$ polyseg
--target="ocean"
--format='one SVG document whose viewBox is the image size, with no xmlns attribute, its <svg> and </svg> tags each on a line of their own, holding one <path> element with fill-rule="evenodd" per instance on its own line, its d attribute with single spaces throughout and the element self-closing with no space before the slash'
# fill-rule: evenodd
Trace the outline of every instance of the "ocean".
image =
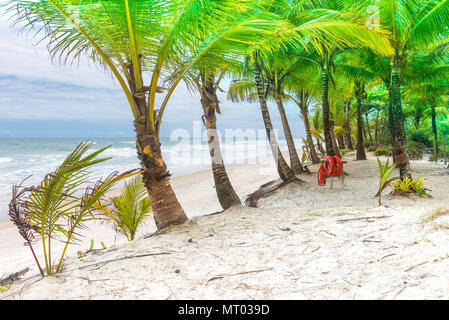
<svg viewBox="0 0 449 320">
<path fill-rule="evenodd" d="M 45 175 L 53 171 L 63 160 L 83 139 L 79 138 L 0 138 L 0 220 L 8 220 L 8 206 L 11 196 L 11 189 L 14 184 L 20 184 L 25 178 L 29 177 L 23 185 L 27 186 L 38 185 Z M 185 175 L 210 168 L 210 157 L 206 137 L 200 139 L 186 138 L 182 139 L 179 137 L 174 139 L 168 138 L 161 138 L 161 146 L 164 159 L 172 176 Z M 93 178 L 107 177 L 110 173 L 117 171 L 121 172 L 139 167 L 135 146 L 135 140 L 131 138 L 97 138 L 89 140 L 94 142 L 93 150 L 97 150 L 106 146 L 112 146 L 101 155 L 111 157 L 111 159 L 92 167 Z M 258 137 L 264 138 L 240 138 L 224 139 L 221 143 L 225 165 L 255 161 L 259 159 L 270 155 L 269 146 L 264 136 L 259 133 Z M 279 139 L 280 149 L 286 153 L 287 147 L 284 139 Z M 302 153 L 300 147 L 301 141 L 297 139 L 298 154 Z"/>
</svg>

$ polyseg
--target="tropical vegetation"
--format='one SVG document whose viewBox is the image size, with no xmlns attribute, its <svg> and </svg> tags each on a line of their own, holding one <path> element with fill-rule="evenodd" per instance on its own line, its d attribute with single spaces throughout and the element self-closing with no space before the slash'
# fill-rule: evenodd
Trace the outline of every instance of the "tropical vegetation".
<svg viewBox="0 0 449 320">
<path fill-rule="evenodd" d="M 377 155 L 391 155 L 398 168 L 401 181 L 412 178 L 409 158 L 431 152 L 433 162 L 446 157 L 446 142 L 449 131 L 448 112 L 448 85 L 449 59 L 447 22 L 449 18 L 449 0 L 238 0 L 8 0 L 7 12 L 16 24 L 27 30 L 34 30 L 39 38 L 48 43 L 50 57 L 63 64 L 86 58 L 114 77 L 127 99 L 136 134 L 136 151 L 142 168 L 142 182 L 148 193 L 155 222 L 159 229 L 186 221 L 187 217 L 170 183 L 170 176 L 161 147 L 160 134 L 166 109 L 170 107 L 170 98 L 180 82 L 184 82 L 191 91 L 199 94 L 209 141 L 212 170 L 218 199 L 223 209 L 242 204 L 225 169 L 217 132 L 217 117 L 222 111 L 216 94 L 220 84 L 229 81 L 228 98 L 234 102 L 245 100 L 258 103 L 279 176 L 285 184 L 298 179 L 305 170 L 291 130 L 298 120 L 303 121 L 306 133 L 304 141 L 308 159 L 313 163 L 319 163 L 325 155 L 335 156 L 356 148 L 356 159 L 362 161 L 366 159 L 366 149 L 376 151 Z M 279 113 L 288 147 L 288 162 L 280 150 L 271 119 L 273 111 Z M 288 119 L 285 109 L 292 106 L 297 109 L 298 119 Z M 160 106 L 155 101 L 158 94 L 164 95 Z M 52 268 L 47 258 L 47 269 Z M 143 211 L 134 214 L 143 217 Z"/>
</svg>

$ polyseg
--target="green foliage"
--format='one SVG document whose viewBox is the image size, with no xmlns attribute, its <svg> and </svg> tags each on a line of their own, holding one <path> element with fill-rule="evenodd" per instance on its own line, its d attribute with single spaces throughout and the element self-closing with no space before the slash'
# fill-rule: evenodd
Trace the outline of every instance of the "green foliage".
<svg viewBox="0 0 449 320">
<path fill-rule="evenodd" d="M 413 145 L 407 145 L 407 152 L 409 156 L 410 159 L 415 159 L 417 160 L 422 159 L 423 154 L 422 151 L 415 146 Z"/>
<path fill-rule="evenodd" d="M 397 164 L 393 163 L 390 167 L 389 164 L 389 159 L 386 160 L 385 165 L 382 165 L 382 164 L 378 157 L 377 159 L 379 170 L 380 177 L 379 184 L 378 194 L 379 200 L 379 207 L 381 204 L 381 196 L 383 191 L 392 181 L 396 179 L 397 178 L 390 178 L 391 175 L 393 171 Z"/>
<path fill-rule="evenodd" d="M 353 152 L 353 150 L 347 149 L 341 149 L 340 151 L 341 155 L 345 155 L 349 153 Z"/>
<path fill-rule="evenodd" d="M 421 149 L 424 148 L 429 148 L 433 146 L 433 142 L 428 132 L 424 129 L 414 129 L 409 132 L 407 139 L 410 143 L 414 143 L 417 147 Z"/>
<path fill-rule="evenodd" d="M 375 156 L 392 156 L 392 149 L 391 145 L 386 145 L 384 146 L 378 147 L 374 152 Z"/>
<path fill-rule="evenodd" d="M 45 273 L 49 275 L 59 272 L 68 246 L 79 240 L 79 230 L 85 227 L 85 223 L 96 218 L 92 213 L 92 206 L 118 181 L 135 174 L 130 171 L 119 175 L 113 174 L 104 180 L 100 180 L 93 184 L 89 183 L 92 175 L 86 169 L 111 158 L 96 158 L 109 147 L 87 154 L 94 143 L 82 142 L 74 149 L 54 172 L 46 175 L 38 187 L 22 188 L 21 185 L 13 187 L 13 196 L 9 206 L 11 219 L 18 229 L 20 234 L 26 241 L 31 250 L 37 265 L 43 276 L 44 272 L 34 251 L 32 244 L 36 239 L 41 241 L 45 267 Z M 63 242 L 64 246 L 57 262 L 57 267 L 53 268 L 52 247 L 54 240 Z"/>
<path fill-rule="evenodd" d="M 368 151 L 372 152 L 376 150 L 378 147 L 377 145 L 372 145 L 368 147 L 367 150 Z"/>
<path fill-rule="evenodd" d="M 120 195 L 112 199 L 112 203 L 111 207 L 103 205 L 99 202 L 94 207 L 102 212 L 105 219 L 113 224 L 116 230 L 126 236 L 128 241 L 134 240 L 138 227 L 148 218 L 151 211 L 151 205 L 150 200 L 147 195 L 147 191 L 145 186 L 142 181 L 141 177 L 137 177 L 126 183 Z"/>
<path fill-rule="evenodd" d="M 417 176 L 419 177 L 413 179 L 406 177 L 402 179 L 403 180 L 399 179 L 394 180 L 392 184 L 394 194 L 406 195 L 412 193 L 418 193 L 418 194 L 423 196 L 430 197 L 431 196 L 427 193 L 425 187 L 424 189 L 424 184 L 427 180 L 421 177 L 422 176 Z"/>
</svg>

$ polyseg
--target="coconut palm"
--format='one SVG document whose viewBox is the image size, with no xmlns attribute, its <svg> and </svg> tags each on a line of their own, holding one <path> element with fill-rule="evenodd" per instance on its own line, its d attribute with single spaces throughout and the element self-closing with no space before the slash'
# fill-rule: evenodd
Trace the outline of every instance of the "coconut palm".
<svg viewBox="0 0 449 320">
<path fill-rule="evenodd" d="M 206 127 L 206 131 L 208 139 L 209 151 L 211 159 L 212 171 L 214 179 L 217 196 L 220 203 L 223 209 L 227 209 L 232 206 L 241 204 L 240 199 L 236 193 L 231 183 L 226 170 L 221 149 L 217 128 L 217 114 L 221 114 L 220 105 L 217 95 L 217 91 L 221 81 L 226 73 L 226 69 L 222 70 L 218 68 L 208 67 L 205 66 L 196 72 L 193 70 L 187 74 L 188 78 L 186 82 L 193 84 L 192 88 L 200 94 L 203 113 L 203 121 Z"/>
<path fill-rule="evenodd" d="M 99 201 L 94 205 L 95 209 L 100 210 L 104 216 L 103 219 L 107 222 L 112 224 L 116 230 L 124 235 L 128 241 L 134 240 L 139 226 L 148 218 L 151 211 L 151 204 L 150 200 L 146 195 L 147 192 L 145 186 L 142 181 L 141 177 L 135 177 L 130 181 L 125 183 L 125 186 L 122 188 L 119 196 L 112 198 L 112 204 L 108 206 Z"/>
<path fill-rule="evenodd" d="M 442 111 L 443 107 L 438 105 L 446 105 L 446 97 L 449 93 L 449 82 L 446 80 L 449 75 L 449 56 L 447 52 L 440 47 L 428 52 L 409 52 L 408 57 L 408 62 L 407 66 L 403 71 L 403 78 L 407 80 L 406 96 L 414 101 L 413 105 L 425 106 L 430 107 L 431 118 L 434 143 L 434 160 L 437 161 L 438 157 L 438 141 L 437 112 Z M 414 122 L 418 122 L 422 114 L 418 113 L 415 117 Z M 421 109 L 414 107 L 419 110 Z M 418 121 L 416 119 L 418 116 Z"/>
<path fill-rule="evenodd" d="M 48 48 L 52 57 L 64 63 L 85 56 L 102 67 L 114 76 L 126 96 L 133 116 L 136 135 L 136 147 L 143 171 L 143 180 L 150 196 L 157 228 L 162 228 L 185 221 L 187 217 L 172 188 L 169 180 L 170 174 L 163 159 L 159 137 L 164 113 L 173 92 L 187 71 L 201 60 L 205 63 L 213 63 L 217 52 L 225 52 L 230 56 L 237 56 L 253 45 L 263 45 L 258 50 L 273 50 L 273 46 L 284 41 L 281 31 L 289 35 L 295 33 L 283 27 L 284 23 L 278 17 L 255 8 L 255 1 L 215 0 L 184 1 L 180 0 L 133 0 L 115 1 L 93 0 L 86 1 L 74 0 L 39 0 L 35 1 L 9 0 L 8 11 L 15 16 L 15 23 L 23 23 L 26 28 L 33 28 L 49 42 Z M 169 65 L 180 61 L 179 56 L 184 56 L 182 70 L 172 82 L 159 108 L 156 108 L 156 94 L 163 91 L 160 83 Z M 224 25 L 232 15 L 240 17 L 240 13 L 250 11 L 232 24 Z M 263 42 L 269 33 L 276 32 L 276 38 Z M 199 47 L 201 51 L 193 51 L 191 47 Z M 202 45 L 192 46 L 199 41 Z M 150 79 L 148 85 L 144 79 Z"/>
<path fill-rule="evenodd" d="M 323 20 L 330 19 L 334 24 L 346 29 L 345 36 L 340 37 L 337 41 L 332 41 L 328 38 L 320 38 L 316 37 L 313 41 L 318 53 L 317 62 L 319 63 L 322 77 L 322 91 L 321 100 L 323 112 L 323 121 L 326 150 L 329 155 L 335 155 L 334 144 L 332 134 L 333 121 L 332 123 L 329 102 L 329 85 L 334 83 L 333 77 L 334 67 L 334 60 L 345 48 L 354 47 L 370 47 L 377 52 L 381 52 L 385 54 L 392 54 L 392 50 L 385 35 L 385 30 L 381 28 L 371 29 L 367 29 L 365 23 L 366 19 L 363 8 L 359 6 L 358 2 L 352 1 L 318 1 L 295 1 L 295 3 L 286 15 L 294 23 L 301 23 L 303 19 L 300 11 L 306 9 L 318 12 L 320 16 L 318 20 Z M 352 39 L 352 41 L 344 41 L 347 39 Z M 359 37 L 363 34 L 362 38 Z"/>
<path fill-rule="evenodd" d="M 255 80 L 245 78 L 233 81 L 228 92 L 228 98 L 232 101 L 237 102 L 242 100 L 259 101 L 260 106 L 270 148 L 277 167 L 278 173 L 283 182 L 289 182 L 295 179 L 295 175 L 291 168 L 288 165 L 280 149 L 273 127 L 268 107 L 268 97 L 273 97 L 273 93 L 269 89 L 268 82 L 262 77 L 262 68 L 257 58 L 257 54 L 254 54 L 251 58 L 253 66 L 252 73 Z"/>
<path fill-rule="evenodd" d="M 398 164 L 401 178 L 407 177 L 411 177 L 409 160 L 406 150 L 406 137 L 404 125 L 404 119 L 402 111 L 401 94 L 401 86 L 403 83 L 401 73 L 407 64 L 407 53 L 411 50 L 423 49 L 436 42 L 441 43 L 448 42 L 445 38 L 447 32 L 444 21 L 447 21 L 449 17 L 449 0 L 426 0 L 422 1 L 410 0 L 376 0 L 374 1 L 367 1 L 365 5 L 370 5 L 378 7 L 381 24 L 391 31 L 392 44 L 394 48 L 394 55 L 390 56 L 391 70 L 390 82 L 391 90 L 391 103 L 393 134 L 392 138 L 393 142 L 394 156 L 395 160 Z"/>
</svg>

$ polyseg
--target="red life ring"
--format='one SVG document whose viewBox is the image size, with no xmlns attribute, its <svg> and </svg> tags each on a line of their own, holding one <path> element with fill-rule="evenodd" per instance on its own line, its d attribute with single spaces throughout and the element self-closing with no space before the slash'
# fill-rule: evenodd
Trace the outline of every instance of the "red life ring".
<svg viewBox="0 0 449 320">
<path fill-rule="evenodd" d="M 332 156 L 328 156 L 327 155 L 326 160 L 323 165 L 324 169 L 325 172 L 327 177 L 332 176 L 335 170 L 335 165 L 334 160 Z"/>
<path fill-rule="evenodd" d="M 322 186 L 326 185 L 326 177 L 325 170 L 323 165 L 321 165 L 319 169 L 317 174 L 318 176 L 318 183 L 321 187 Z"/>
<path fill-rule="evenodd" d="M 336 164 L 336 168 L 334 174 L 334 176 L 339 176 L 341 173 L 342 169 L 342 165 L 341 160 L 338 156 L 334 156 L 334 157 Z"/>
</svg>

